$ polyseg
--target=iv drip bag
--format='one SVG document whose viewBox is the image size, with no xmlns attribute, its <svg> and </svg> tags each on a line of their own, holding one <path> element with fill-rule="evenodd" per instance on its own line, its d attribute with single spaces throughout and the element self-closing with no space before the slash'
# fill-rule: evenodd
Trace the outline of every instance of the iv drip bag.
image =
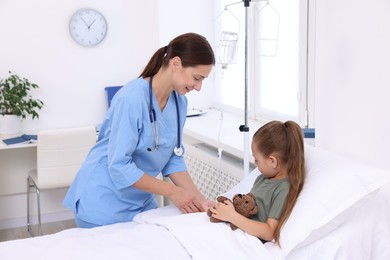
<svg viewBox="0 0 390 260">
<path fill-rule="evenodd" d="M 238 34 L 234 32 L 226 31 L 222 31 L 220 39 L 220 60 L 222 64 L 222 69 L 226 69 L 228 64 L 229 65 L 235 63 L 236 59 L 237 52 Z"/>
</svg>

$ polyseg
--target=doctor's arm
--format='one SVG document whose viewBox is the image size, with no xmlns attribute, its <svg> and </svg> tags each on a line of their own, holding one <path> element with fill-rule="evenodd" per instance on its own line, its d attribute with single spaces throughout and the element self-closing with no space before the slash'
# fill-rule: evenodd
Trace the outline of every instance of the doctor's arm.
<svg viewBox="0 0 390 260">
<path fill-rule="evenodd" d="M 184 213 L 190 213 L 203 211 L 207 210 L 208 207 L 212 206 L 211 202 L 205 199 L 204 197 L 197 189 L 191 178 L 187 172 L 180 172 L 176 173 L 170 174 L 170 177 L 173 183 L 167 182 L 153 177 L 145 173 L 137 182 L 133 184 L 133 187 L 140 189 L 144 191 L 154 193 L 168 198 Z"/>
<path fill-rule="evenodd" d="M 201 211 L 207 211 L 208 208 L 212 207 L 215 203 L 206 199 L 197 188 L 188 172 L 175 172 L 177 173 L 172 173 L 168 176 L 174 184 L 179 187 L 181 187 L 190 192 L 195 196 L 194 199 L 193 204 Z"/>
</svg>

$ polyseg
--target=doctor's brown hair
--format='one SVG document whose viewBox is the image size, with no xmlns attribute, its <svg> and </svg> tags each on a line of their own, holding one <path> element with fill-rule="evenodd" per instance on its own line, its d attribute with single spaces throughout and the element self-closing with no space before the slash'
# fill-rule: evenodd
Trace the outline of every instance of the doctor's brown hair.
<svg viewBox="0 0 390 260">
<path fill-rule="evenodd" d="M 291 213 L 304 184 L 306 174 L 304 154 L 304 141 L 303 132 L 300 126 L 296 123 L 292 121 L 283 122 L 275 121 L 271 121 L 260 128 L 253 136 L 253 142 L 256 148 L 264 156 L 274 155 L 286 169 L 290 183 L 290 189 L 285 202 L 284 209 L 274 233 L 274 238 L 276 243 L 279 244 L 281 228 L 287 220 Z"/>
<path fill-rule="evenodd" d="M 194 67 L 198 65 L 215 65 L 215 58 L 214 53 L 209 43 L 206 38 L 198 34 L 194 33 L 187 33 L 178 36 L 171 41 L 168 45 L 157 50 L 153 55 L 141 74 L 140 73 L 140 77 L 149 77 L 152 75 L 156 74 L 161 67 L 167 67 L 171 58 L 178 57 L 182 60 L 181 61 L 183 67 Z"/>
</svg>

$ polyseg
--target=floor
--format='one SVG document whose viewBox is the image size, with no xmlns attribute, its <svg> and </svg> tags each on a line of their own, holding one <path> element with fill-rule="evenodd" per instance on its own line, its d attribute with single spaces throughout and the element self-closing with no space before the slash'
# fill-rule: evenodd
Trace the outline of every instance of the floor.
<svg viewBox="0 0 390 260">
<path fill-rule="evenodd" d="M 31 237 L 30 233 L 27 231 L 27 227 L 19 227 L 17 228 L 0 230 L 0 242 L 5 241 L 27 238 Z M 42 224 L 42 232 L 44 235 L 56 233 L 63 230 L 72 228 L 76 227 L 74 220 L 64 220 L 66 221 L 62 221 Z M 37 225 L 33 225 L 32 229 L 35 234 L 38 230 Z"/>
</svg>

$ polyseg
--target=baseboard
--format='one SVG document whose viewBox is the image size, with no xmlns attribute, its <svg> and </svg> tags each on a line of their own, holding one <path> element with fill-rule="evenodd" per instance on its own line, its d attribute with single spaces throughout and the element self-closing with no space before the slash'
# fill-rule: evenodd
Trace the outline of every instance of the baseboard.
<svg viewBox="0 0 390 260">
<path fill-rule="evenodd" d="M 73 213 L 69 210 L 66 211 L 53 213 L 45 214 L 41 215 L 42 224 L 72 219 L 74 218 Z M 0 230 L 5 229 L 15 228 L 27 226 L 27 221 L 26 217 L 22 217 L 20 218 L 16 218 L 10 219 L 0 220 Z M 38 222 L 38 217 L 36 216 L 32 216 L 31 221 L 32 224 L 37 224 Z"/>
</svg>

